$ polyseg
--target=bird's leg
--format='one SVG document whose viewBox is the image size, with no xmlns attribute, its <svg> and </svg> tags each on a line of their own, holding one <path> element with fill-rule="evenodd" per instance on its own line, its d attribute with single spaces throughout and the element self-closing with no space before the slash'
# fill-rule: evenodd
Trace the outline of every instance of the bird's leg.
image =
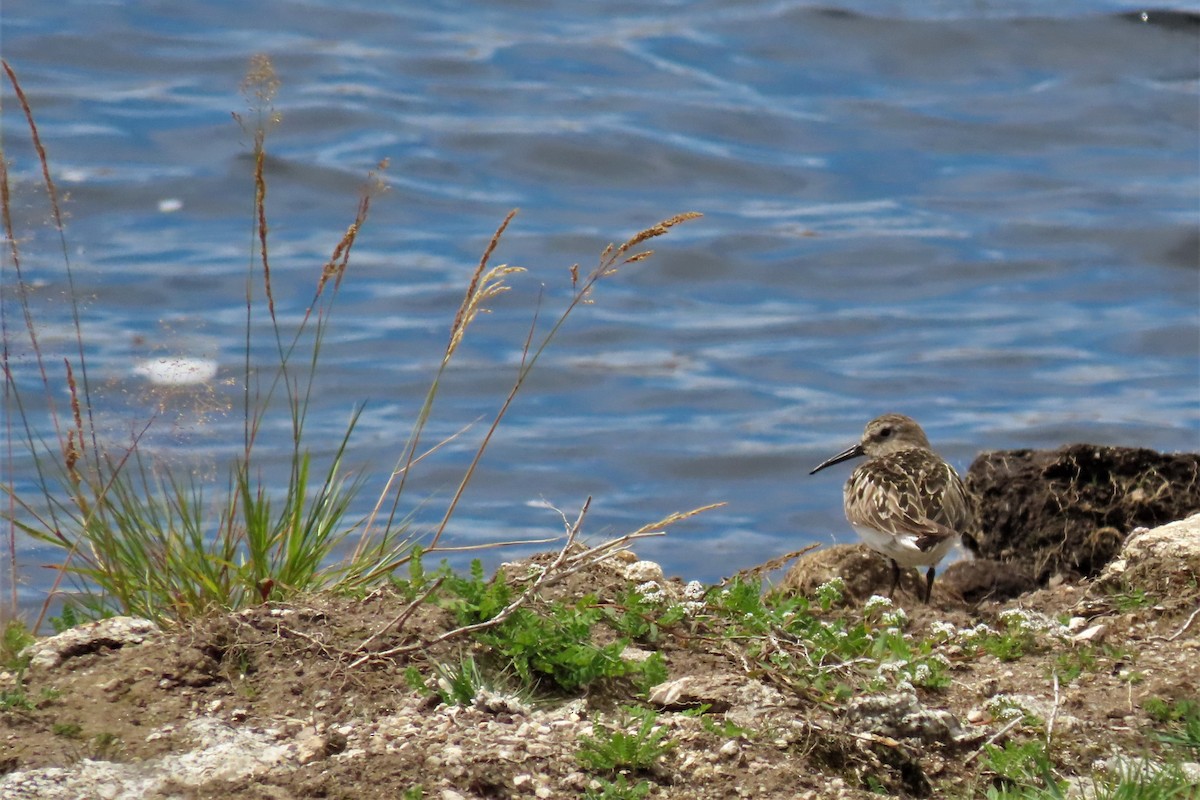
<svg viewBox="0 0 1200 800">
<path fill-rule="evenodd" d="M 894 559 L 890 559 L 892 570 L 892 583 L 888 595 L 889 599 L 894 597 L 894 593 L 900 581 L 900 568 L 898 563 Z"/>
<path fill-rule="evenodd" d="M 932 586 L 934 582 L 935 574 L 935 566 L 930 566 L 926 575 L 926 586 L 924 599 L 924 603 L 928 605 L 931 598 Z"/>
</svg>

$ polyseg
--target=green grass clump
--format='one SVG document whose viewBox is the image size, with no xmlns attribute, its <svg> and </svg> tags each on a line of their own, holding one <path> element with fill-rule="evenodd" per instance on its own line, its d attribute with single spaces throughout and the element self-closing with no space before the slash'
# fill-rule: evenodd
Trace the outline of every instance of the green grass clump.
<svg viewBox="0 0 1200 800">
<path fill-rule="evenodd" d="M 624 716 L 619 726 L 610 730 L 598 721 L 593 724 L 593 734 L 581 736 L 575 759 L 583 768 L 594 773 L 613 775 L 623 771 L 644 772 L 654 767 L 662 757 L 675 747 L 675 743 L 667 738 L 668 734 L 666 728 L 657 725 L 657 713 L 650 709 L 629 707 L 624 709 Z"/>
<path fill-rule="evenodd" d="M 887 691 L 917 687 L 936 690 L 948 686 L 950 661 L 937 651 L 934 641 L 906 637 L 903 629 L 909 624 L 906 613 L 886 598 L 874 598 L 863 606 L 861 617 L 827 615 L 830 608 L 840 601 L 840 587 L 833 583 L 817 590 L 815 602 L 809 598 L 762 594 L 760 582 L 736 579 L 727 586 L 708 593 L 700 622 L 714 626 L 723 636 L 739 643 L 756 662 L 783 685 L 818 700 L 838 701 L 850 696 L 852 683 L 866 682 L 873 691 Z"/>
<path fill-rule="evenodd" d="M 584 597 L 571 604 L 554 601 L 537 603 L 537 608 L 526 606 L 515 609 L 500 624 L 482 629 L 473 635 L 477 641 L 488 646 L 503 668 L 516 676 L 522 684 L 532 690 L 547 687 L 569 692 L 602 680 L 629 677 L 645 689 L 666 678 L 662 657 L 656 654 L 641 662 L 625 661 L 621 656 L 629 642 L 624 638 L 605 645 L 594 644 L 593 628 L 608 618 L 592 597 Z M 444 585 L 450 597 L 448 602 L 460 625 L 472 625 L 492 620 L 513 601 L 513 592 L 502 572 L 490 580 L 485 580 L 481 561 L 474 560 L 469 577 L 451 576 Z"/>
<path fill-rule="evenodd" d="M 649 781 L 643 780 L 636 783 L 630 783 L 624 775 L 618 775 L 614 781 L 603 778 L 594 778 L 597 788 L 586 788 L 584 795 L 585 800 L 641 800 L 650 794 L 652 787 Z"/>
<path fill-rule="evenodd" d="M 0 669 L 15 672 L 21 672 L 28 666 L 29 658 L 22 655 L 22 651 L 35 641 L 35 637 L 31 634 L 23 622 L 17 619 L 10 619 L 4 626 L 0 638 Z"/>
<path fill-rule="evenodd" d="M 1170 702 L 1157 698 L 1148 698 L 1143 704 L 1143 708 L 1150 717 L 1157 722 L 1168 725 L 1168 729 L 1154 734 L 1163 742 L 1193 751 L 1200 751 L 1200 701 L 1187 699 Z"/>
</svg>

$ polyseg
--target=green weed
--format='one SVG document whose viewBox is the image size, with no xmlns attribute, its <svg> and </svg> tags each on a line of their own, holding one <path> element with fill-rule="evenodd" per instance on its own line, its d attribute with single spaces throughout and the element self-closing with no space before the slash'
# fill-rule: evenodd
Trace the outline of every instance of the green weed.
<svg viewBox="0 0 1200 800">
<path fill-rule="evenodd" d="M 599 784 L 598 788 L 586 788 L 584 795 L 585 800 L 641 800 L 649 795 L 652 788 L 650 783 L 644 780 L 634 784 L 629 783 L 624 775 L 618 775 L 615 780 L 611 781 L 604 778 L 594 778 L 595 783 Z"/>
<path fill-rule="evenodd" d="M 583 768 L 596 773 L 613 775 L 624 770 L 645 771 L 654 767 L 663 756 L 675 747 L 675 743 L 667 738 L 667 729 L 656 725 L 657 715 L 653 710 L 629 707 L 624 710 L 624 717 L 619 727 L 609 729 L 597 721 L 593 724 L 593 734 L 581 736 L 576 758 Z M 632 730 L 625 729 L 632 725 Z"/>
<path fill-rule="evenodd" d="M 79 724 L 73 723 L 53 723 L 51 727 L 52 733 L 57 736 L 75 739 L 80 737 L 82 733 L 82 728 Z"/>
<path fill-rule="evenodd" d="M 21 673 L 28 665 L 29 657 L 21 655 L 22 651 L 35 641 L 35 637 L 30 633 L 24 623 L 16 619 L 11 619 L 4 626 L 0 639 L 0 669 Z"/>
<path fill-rule="evenodd" d="M 1152 719 L 1168 726 L 1167 730 L 1153 733 L 1159 740 L 1172 745 L 1195 751 L 1200 751 L 1200 701 L 1184 699 L 1173 702 L 1168 702 L 1159 698 L 1148 698 L 1143 704 L 1143 708 Z"/>
</svg>

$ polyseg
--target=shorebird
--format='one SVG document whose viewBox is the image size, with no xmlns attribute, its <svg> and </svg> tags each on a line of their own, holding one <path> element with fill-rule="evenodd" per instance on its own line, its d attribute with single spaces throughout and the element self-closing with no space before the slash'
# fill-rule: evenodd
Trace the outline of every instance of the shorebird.
<svg viewBox="0 0 1200 800">
<path fill-rule="evenodd" d="M 924 432 L 916 421 L 904 415 L 891 413 L 879 417 L 868 423 L 859 443 L 825 461 L 812 470 L 811 474 L 843 461 L 863 456 L 868 458 L 854 470 L 844 488 L 844 510 L 848 521 L 865 543 L 891 560 L 893 579 L 889 597 L 893 596 L 900 579 L 900 567 L 928 566 L 923 601 L 929 603 L 937 565 L 959 540 L 970 519 L 970 505 L 962 482 L 955 469 L 933 451 Z"/>
</svg>

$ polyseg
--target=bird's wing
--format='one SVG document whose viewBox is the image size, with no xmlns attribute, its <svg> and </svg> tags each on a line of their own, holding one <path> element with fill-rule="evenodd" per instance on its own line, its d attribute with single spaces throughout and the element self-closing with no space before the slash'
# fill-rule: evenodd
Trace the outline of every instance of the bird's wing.
<svg viewBox="0 0 1200 800">
<path fill-rule="evenodd" d="M 848 520 L 854 525 L 866 526 L 886 533 L 907 534 L 916 537 L 916 546 L 923 551 L 931 549 L 948 537 L 957 536 L 966 523 L 968 503 L 963 485 L 954 470 L 935 456 L 931 459 L 917 458 L 914 463 L 897 459 L 893 462 L 870 462 L 854 472 L 846 488 L 845 509 Z"/>
</svg>

